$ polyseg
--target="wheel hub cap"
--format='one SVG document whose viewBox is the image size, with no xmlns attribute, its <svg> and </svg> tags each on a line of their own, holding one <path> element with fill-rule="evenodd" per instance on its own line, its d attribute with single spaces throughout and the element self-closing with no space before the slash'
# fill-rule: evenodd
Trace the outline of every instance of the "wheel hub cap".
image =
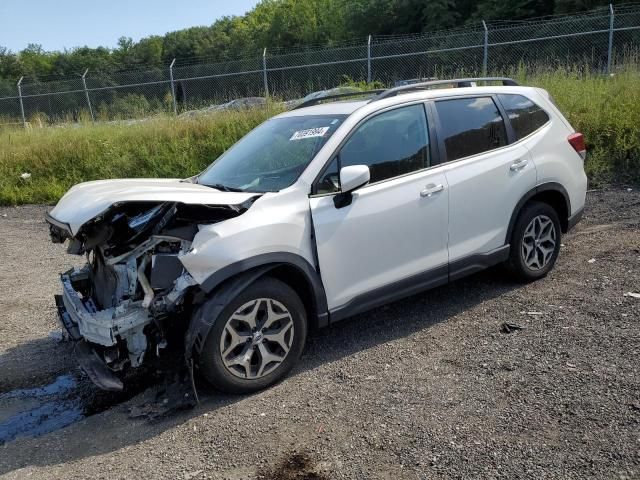
<svg viewBox="0 0 640 480">
<path fill-rule="evenodd" d="M 254 346 L 263 341 L 264 337 L 263 333 L 259 331 L 254 333 L 252 339 L 252 343 Z"/>
<path fill-rule="evenodd" d="M 294 336 L 294 327 L 291 315 L 284 305 L 276 300 L 268 298 L 262 298 L 249 301 L 236 310 L 226 322 L 220 342 L 220 352 L 223 363 L 228 371 L 238 377 L 248 379 L 257 379 L 269 374 L 281 365 L 287 356 L 292 345 Z"/>
</svg>

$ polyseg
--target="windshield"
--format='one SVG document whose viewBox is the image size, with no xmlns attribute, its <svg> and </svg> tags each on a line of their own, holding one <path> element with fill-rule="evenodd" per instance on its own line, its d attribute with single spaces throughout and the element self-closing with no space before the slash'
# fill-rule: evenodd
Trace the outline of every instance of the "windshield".
<svg viewBox="0 0 640 480">
<path fill-rule="evenodd" d="M 198 177 L 198 183 L 222 190 L 236 190 L 258 192 L 275 192 L 287 187 L 294 183 L 309 163 L 346 117 L 346 115 L 318 115 L 314 116 L 295 116 L 270 119 L 253 130 L 220 157 Z"/>
</svg>

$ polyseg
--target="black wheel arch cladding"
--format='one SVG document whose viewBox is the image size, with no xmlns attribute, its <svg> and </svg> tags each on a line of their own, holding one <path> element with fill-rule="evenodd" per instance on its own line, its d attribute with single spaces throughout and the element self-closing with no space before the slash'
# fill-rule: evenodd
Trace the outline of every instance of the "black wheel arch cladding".
<svg viewBox="0 0 640 480">
<path fill-rule="evenodd" d="M 273 266 L 266 265 L 237 275 L 225 282 L 211 295 L 197 307 L 185 335 L 185 355 L 188 363 L 193 353 L 200 354 L 204 346 L 208 333 L 224 308 L 241 292 L 251 284 L 268 272 Z"/>
<path fill-rule="evenodd" d="M 230 265 L 216 272 L 201 284 L 202 293 L 206 295 L 205 300 L 200 302 L 191 320 L 185 336 L 185 354 L 188 361 L 194 353 L 199 355 L 202 350 L 208 333 L 223 310 L 231 301 L 245 289 L 260 278 L 283 267 L 295 268 L 305 279 L 310 290 L 312 315 L 308 320 L 318 326 L 322 326 L 328 322 L 328 311 L 326 295 L 318 273 L 305 259 L 295 254 L 282 252 L 259 255 Z"/>
<path fill-rule="evenodd" d="M 568 193 L 561 184 L 553 182 L 549 182 L 537 186 L 532 189 L 523 196 L 517 204 L 512 213 L 509 223 L 505 240 L 505 244 L 509 244 L 515 227 L 516 222 L 524 206 L 531 200 L 538 200 L 548 204 L 550 202 L 544 198 L 546 194 L 557 195 L 561 195 L 564 200 L 564 204 L 558 205 L 550 204 L 556 211 L 559 218 L 562 232 L 565 234 L 569 227 L 568 222 L 571 211 L 571 205 Z"/>
</svg>

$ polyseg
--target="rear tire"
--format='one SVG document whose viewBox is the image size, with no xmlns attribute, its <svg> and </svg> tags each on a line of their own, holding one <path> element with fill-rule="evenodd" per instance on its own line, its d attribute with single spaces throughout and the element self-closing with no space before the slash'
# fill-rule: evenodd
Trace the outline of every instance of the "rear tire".
<svg viewBox="0 0 640 480">
<path fill-rule="evenodd" d="M 554 208 L 546 203 L 534 201 L 524 206 L 515 224 L 510 243 L 510 255 L 507 266 L 518 281 L 529 282 L 545 277 L 554 266 L 559 254 L 561 239 L 561 230 L 558 215 Z"/>
<path fill-rule="evenodd" d="M 250 285 L 227 305 L 216 320 L 208 334 L 199 359 L 200 370 L 205 379 L 217 390 L 228 393 L 241 394 L 251 393 L 269 387 L 283 378 L 297 362 L 304 348 L 307 330 L 307 320 L 304 306 L 295 291 L 285 283 L 270 277 L 263 277 Z"/>
</svg>

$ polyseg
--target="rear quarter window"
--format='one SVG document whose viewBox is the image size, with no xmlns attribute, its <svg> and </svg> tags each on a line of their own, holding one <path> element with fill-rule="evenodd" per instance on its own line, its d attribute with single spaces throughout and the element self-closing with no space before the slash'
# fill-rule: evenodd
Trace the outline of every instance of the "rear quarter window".
<svg viewBox="0 0 640 480">
<path fill-rule="evenodd" d="M 498 97 L 509 118 L 516 135 L 516 139 L 519 140 L 525 137 L 539 129 L 549 121 L 549 116 L 543 109 L 525 96 L 512 94 L 500 94 Z"/>
</svg>

